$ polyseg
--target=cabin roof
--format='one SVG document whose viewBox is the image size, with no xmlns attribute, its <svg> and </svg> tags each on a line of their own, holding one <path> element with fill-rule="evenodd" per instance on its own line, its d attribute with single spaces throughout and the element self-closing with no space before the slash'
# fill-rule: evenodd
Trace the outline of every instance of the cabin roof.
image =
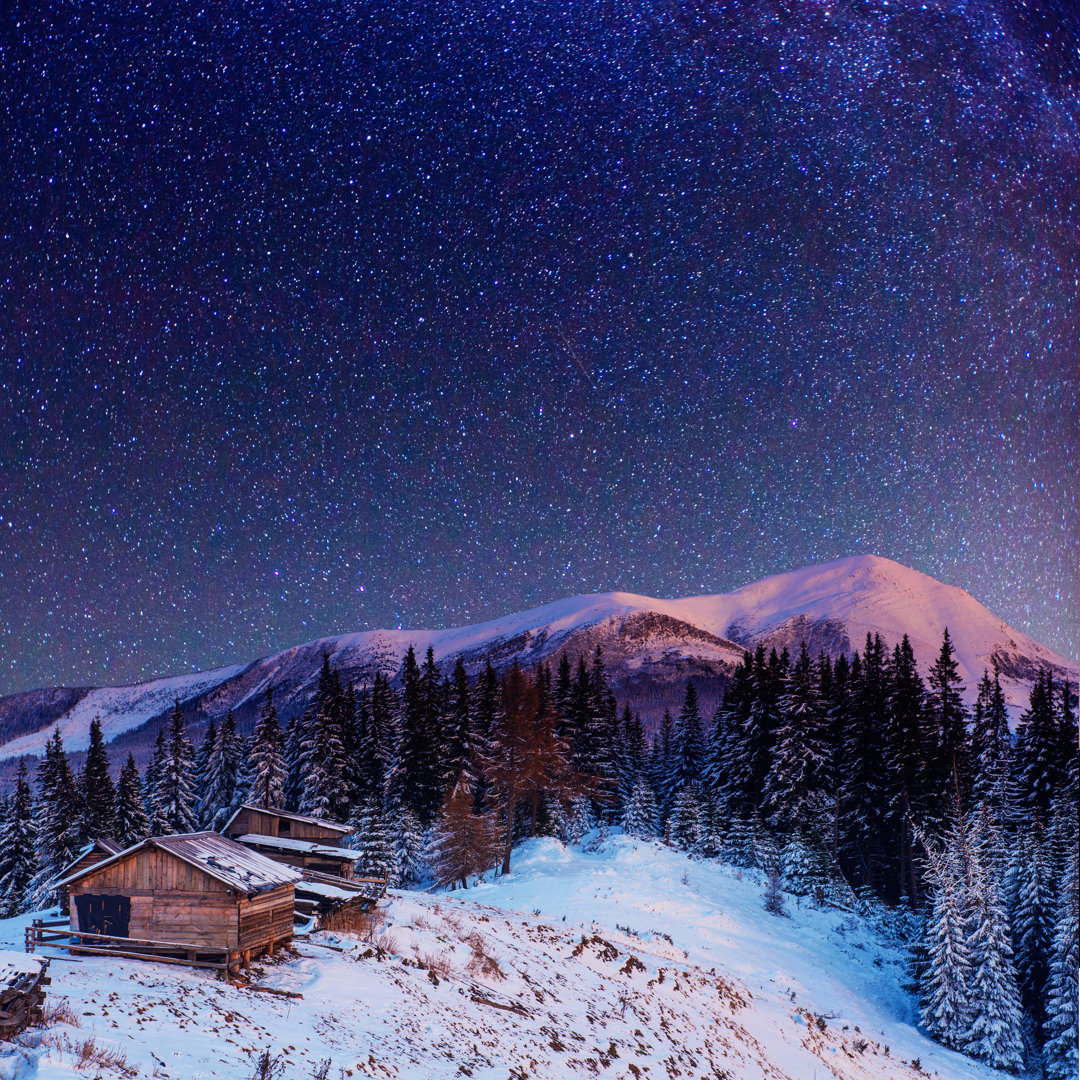
<svg viewBox="0 0 1080 1080">
<path fill-rule="evenodd" d="M 118 854 L 122 849 L 121 845 L 111 838 L 103 837 L 93 839 L 80 850 L 75 856 L 54 878 L 54 882 L 58 884 L 63 881 L 75 865 L 96 849 L 103 851 L 102 860 L 107 857 Z"/>
<path fill-rule="evenodd" d="M 141 850 L 153 847 L 166 852 L 201 870 L 236 892 L 251 895 L 299 881 L 301 877 L 299 872 L 217 833 L 201 832 L 149 838 L 62 880 L 57 884 L 66 885 L 98 872 L 105 867 Z"/>
<path fill-rule="evenodd" d="M 320 855 L 356 862 L 362 854 L 355 850 L 321 844 L 316 841 L 267 836 L 260 834 L 246 834 L 236 838 L 238 843 L 259 847 L 265 847 L 283 851 Z"/>
<path fill-rule="evenodd" d="M 276 808 L 244 803 L 240 806 L 222 827 L 223 833 L 240 813 L 245 810 L 254 811 L 289 820 L 319 826 L 345 835 L 353 831 L 352 827 L 331 820 L 299 814 Z"/>
</svg>

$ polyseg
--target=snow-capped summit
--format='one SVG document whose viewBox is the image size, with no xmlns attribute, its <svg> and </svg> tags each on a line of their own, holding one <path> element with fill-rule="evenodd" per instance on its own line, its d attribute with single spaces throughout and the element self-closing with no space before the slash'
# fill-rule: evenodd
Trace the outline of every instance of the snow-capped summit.
<svg viewBox="0 0 1080 1080">
<path fill-rule="evenodd" d="M 557 661 L 563 653 L 591 655 L 599 645 L 615 693 L 650 717 L 679 702 L 687 678 L 694 678 L 706 708 L 714 701 L 746 651 L 758 645 L 795 650 L 804 639 L 813 654 L 823 650 L 834 656 L 861 648 L 867 633 L 879 633 L 890 648 L 907 633 L 924 673 L 937 656 L 947 626 L 970 701 L 983 670 L 997 668 L 1014 714 L 1025 705 L 1032 681 L 1040 668 L 1050 667 L 1058 678 L 1078 679 L 1077 666 L 1006 624 L 966 592 L 884 557 L 860 555 L 778 574 L 724 594 L 668 599 L 618 592 L 571 597 L 475 625 L 434 630 L 380 629 L 314 640 L 248 664 L 127 687 L 33 692 L 0 700 L 0 759 L 40 751 L 58 725 L 70 751 L 86 747 L 90 720 L 99 714 L 107 738 L 143 747 L 177 696 L 191 719 L 222 716 L 231 707 L 242 723 L 254 715 L 267 688 L 273 686 L 280 714 L 286 719 L 302 710 L 314 692 L 324 652 L 346 680 L 368 683 L 377 672 L 395 678 L 410 645 L 421 660 L 429 647 L 444 670 L 461 657 L 472 675 L 489 659 L 497 668 Z"/>
</svg>

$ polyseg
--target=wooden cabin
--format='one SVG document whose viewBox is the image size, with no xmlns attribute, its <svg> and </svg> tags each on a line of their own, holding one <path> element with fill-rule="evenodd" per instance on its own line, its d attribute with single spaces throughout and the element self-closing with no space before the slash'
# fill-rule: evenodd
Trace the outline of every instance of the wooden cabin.
<svg viewBox="0 0 1080 1080">
<path fill-rule="evenodd" d="M 121 845 L 111 838 L 102 837 L 91 840 L 78 854 L 72 862 L 57 875 L 57 881 L 63 881 L 81 871 L 105 859 L 117 854 L 122 850 Z M 59 909 L 63 912 L 68 907 L 68 898 L 66 886 L 58 885 L 57 892 Z"/>
<path fill-rule="evenodd" d="M 81 870 L 58 883 L 67 888 L 71 932 L 79 932 L 78 944 L 91 946 L 88 951 L 165 955 L 172 949 L 190 962 L 232 966 L 287 942 L 293 936 L 294 888 L 301 873 L 214 832 L 204 832 L 151 838 Z"/>
<path fill-rule="evenodd" d="M 234 839 L 246 835 L 255 835 L 278 838 L 302 840 L 337 846 L 352 830 L 350 826 L 328 820 L 298 814 L 275 808 L 244 804 L 233 815 L 220 830 L 222 834 Z"/>
</svg>

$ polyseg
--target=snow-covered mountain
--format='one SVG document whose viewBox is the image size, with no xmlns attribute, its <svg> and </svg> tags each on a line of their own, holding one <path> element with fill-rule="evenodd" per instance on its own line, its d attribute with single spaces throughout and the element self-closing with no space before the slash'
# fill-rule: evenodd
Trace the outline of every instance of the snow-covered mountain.
<svg viewBox="0 0 1080 1080">
<path fill-rule="evenodd" d="M 285 998 L 220 981 L 215 974 L 111 957 L 58 958 L 50 968 L 49 1002 L 67 1001 L 43 1036 L 9 1055 L 13 1075 L 70 1080 L 79 1046 L 124 1065 L 102 1074 L 247 1080 L 264 1050 L 278 1062 L 281 1080 L 344 1075 L 410 1080 L 605 1077 L 615 1080 L 706 1076 L 742 1080 L 926 1080 L 989 1080 L 1002 1074 L 929 1041 L 915 1026 L 915 1003 L 902 987 L 906 954 L 883 930 L 855 913 L 786 897 L 787 918 L 765 914 L 761 873 L 694 859 L 664 846 L 615 835 L 584 850 L 547 839 L 528 841 L 516 851 L 511 873 L 463 893 L 391 892 L 382 906 L 375 943 L 323 933 L 295 939 L 295 952 L 262 962 L 257 984 L 294 995 Z M 28 916 L 0 922 L 0 948 L 21 948 Z"/>
<path fill-rule="evenodd" d="M 69 750 L 85 749 L 90 719 L 101 716 L 107 738 L 124 745 L 145 746 L 150 729 L 179 696 L 189 720 L 203 722 L 232 708 L 242 723 L 250 722 L 267 687 L 272 686 L 284 719 L 300 712 L 313 693 L 324 652 L 347 680 L 369 682 L 377 671 L 394 678 L 410 644 L 421 659 L 430 645 L 440 666 L 449 667 L 460 655 L 474 674 L 489 656 L 497 667 L 557 660 L 562 653 L 590 655 L 599 645 L 618 698 L 631 701 L 648 716 L 678 702 L 686 677 L 694 677 L 706 708 L 714 702 L 744 652 L 758 644 L 794 650 L 804 638 L 814 654 L 823 648 L 833 656 L 861 647 L 867 633 L 880 633 L 890 647 L 907 632 L 924 671 L 934 661 L 948 626 L 970 699 L 984 668 L 999 668 L 1009 703 L 1017 711 L 1025 705 L 1032 679 L 1041 667 L 1051 667 L 1058 678 L 1078 679 L 1077 666 L 1006 624 L 966 592 L 882 557 L 856 556 L 773 576 L 725 594 L 668 600 L 620 592 L 570 598 L 480 624 L 439 630 L 376 630 L 316 640 L 248 664 L 127 687 L 68 691 L 37 691 L 0 700 L 0 759 L 41 751 L 55 726 L 60 726 Z"/>
</svg>

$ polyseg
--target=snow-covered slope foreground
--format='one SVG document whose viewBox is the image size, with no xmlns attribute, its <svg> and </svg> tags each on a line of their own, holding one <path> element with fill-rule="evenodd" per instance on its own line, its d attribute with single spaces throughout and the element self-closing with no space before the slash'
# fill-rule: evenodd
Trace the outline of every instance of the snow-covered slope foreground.
<svg viewBox="0 0 1080 1080">
<path fill-rule="evenodd" d="M 410 645 L 421 659 L 429 646 L 445 670 L 460 656 L 474 675 L 489 657 L 499 669 L 591 653 L 600 645 L 612 685 L 621 702 L 628 700 L 650 718 L 681 701 L 685 679 L 693 677 L 708 710 L 747 649 L 758 645 L 795 650 L 804 638 L 815 655 L 822 648 L 834 656 L 861 647 L 867 633 L 880 633 L 891 648 L 907 632 L 924 672 L 936 658 L 946 626 L 950 630 L 969 701 L 983 670 L 997 666 L 1014 715 L 1025 706 L 1032 681 L 1041 667 L 1050 667 L 1058 678 L 1077 679 L 1077 666 L 1007 625 L 965 592 L 881 557 L 858 556 L 771 577 L 727 594 L 668 600 L 623 593 L 573 597 L 478 625 L 440 630 L 377 630 L 316 640 L 243 666 L 123 688 L 91 690 L 75 702 L 51 690 L 0 700 L 0 759 L 41 751 L 55 727 L 61 728 L 68 750 L 85 749 L 90 718 L 101 715 L 107 740 L 163 717 L 179 695 L 189 720 L 203 723 L 232 709 L 242 725 L 250 723 L 270 685 L 284 721 L 301 712 L 314 693 L 324 652 L 344 678 L 355 683 L 371 682 L 376 672 L 395 678 Z M 153 732 L 123 740 L 118 750 L 148 745 Z"/>
<path fill-rule="evenodd" d="M 788 903 L 790 919 L 765 914 L 760 879 L 717 864 L 697 863 L 665 848 L 615 836 L 590 854 L 546 839 L 524 845 L 509 876 L 465 894 L 392 893 L 386 905 L 381 958 L 357 939 L 321 935 L 297 942 L 297 956 L 265 967 L 258 982 L 303 998 L 278 997 L 222 983 L 209 974 L 139 962 L 86 957 L 53 962 L 51 999 L 66 998 L 74 1021 L 29 1035 L 36 1048 L 0 1056 L 0 1077 L 13 1075 L 20 1057 L 26 1060 L 21 1076 L 50 1080 L 73 1077 L 74 1046 L 86 1042 L 125 1061 L 129 1073 L 101 1067 L 80 1075 L 247 1079 L 264 1049 L 283 1063 L 279 1080 L 304 1080 L 328 1059 L 327 1077 L 394 1077 L 416 1080 L 470 1076 L 494 1079 L 604 1076 L 614 1078 L 724 1077 L 728 1080 L 899 1080 L 934 1073 L 943 1078 L 988 1080 L 997 1073 L 934 1045 L 913 1028 L 911 1003 L 899 989 L 901 956 L 856 915 Z M 23 920 L 0 923 L 0 944 L 21 942 Z"/>
</svg>

